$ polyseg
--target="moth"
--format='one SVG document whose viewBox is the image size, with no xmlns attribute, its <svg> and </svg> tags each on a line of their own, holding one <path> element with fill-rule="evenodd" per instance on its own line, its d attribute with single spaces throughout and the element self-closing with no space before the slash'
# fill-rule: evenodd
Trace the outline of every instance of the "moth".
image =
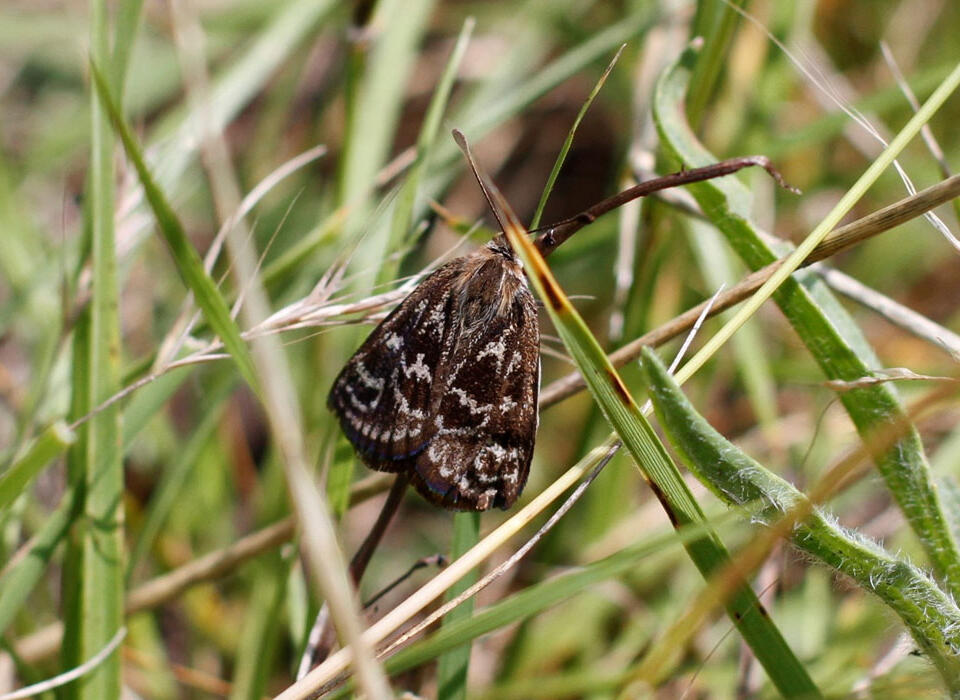
<svg viewBox="0 0 960 700">
<path fill-rule="evenodd" d="M 362 461 L 374 470 L 406 474 L 417 491 L 432 503 L 449 509 L 481 511 L 494 507 L 509 508 L 519 496 L 527 479 L 535 441 L 540 368 L 537 306 L 518 259 L 502 233 L 474 253 L 451 260 L 427 277 L 379 324 L 338 374 L 327 402 Z"/>
</svg>

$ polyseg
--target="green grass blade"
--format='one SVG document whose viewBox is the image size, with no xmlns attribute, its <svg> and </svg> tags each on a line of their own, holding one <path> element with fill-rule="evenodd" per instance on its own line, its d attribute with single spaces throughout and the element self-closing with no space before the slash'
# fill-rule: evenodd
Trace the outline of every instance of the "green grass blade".
<svg viewBox="0 0 960 700">
<path fill-rule="evenodd" d="M 437 672 L 438 700 L 462 700 L 467 697 L 467 677 L 470 657 L 471 645 L 468 643 L 449 647 L 439 659 Z M 474 546 L 479 539 L 480 521 L 480 514 L 476 512 L 461 512 L 454 515 L 454 526 L 450 560 L 454 561 Z M 473 613 L 474 599 L 470 598 L 443 617 L 443 628 L 448 628 L 461 620 L 470 618 Z M 452 600 L 476 582 L 478 572 L 474 570 L 451 587 L 445 597 L 446 601 Z"/>
<path fill-rule="evenodd" d="M 808 249 L 824 236 L 877 176 L 960 81 L 959 65 L 885 151 L 870 167 L 830 214 L 792 255 L 785 264 L 732 319 L 677 375 L 681 383 L 709 357 L 775 288 L 772 296 L 829 379 L 851 380 L 869 376 L 871 367 L 881 366 L 862 335 L 826 287 L 808 271 L 784 277 L 795 268 L 794 261 L 806 256 Z M 938 571 L 945 576 L 954 595 L 960 594 L 960 549 L 947 524 L 939 495 L 933 485 L 928 464 L 918 434 L 913 429 L 893 447 L 874 457 L 880 472 Z M 775 260 L 779 253 L 768 245 L 749 219 L 749 192 L 734 178 L 723 178 L 690 186 L 701 207 L 751 269 L 757 269 Z M 696 139 L 683 119 L 683 102 L 696 52 L 688 50 L 662 77 L 655 93 L 654 113 L 665 149 L 685 167 L 699 167 L 716 160 Z M 869 443 L 871 433 L 888 424 L 903 424 L 905 417 L 893 389 L 886 383 L 840 394 L 840 398 L 863 439 Z"/>
<path fill-rule="evenodd" d="M 504 206 L 507 221 L 505 233 L 521 260 L 532 284 L 543 301 L 564 344 L 586 381 L 593 397 L 631 455 L 675 526 L 703 523 L 705 519 L 701 510 L 666 451 L 599 344 L 554 278 L 542 257 L 530 241 L 514 215 Z M 728 614 L 778 690 L 787 697 L 819 697 L 819 691 L 766 613 L 749 585 L 739 585 L 726 604 Z M 704 578 L 729 562 L 729 555 L 719 538 L 711 529 L 705 536 L 686 544 L 687 551 Z"/>
<path fill-rule="evenodd" d="M 546 182 L 530 225 L 531 229 L 538 227 L 546 204 L 564 162 L 573 142 L 577 130 L 586 113 L 599 93 L 625 47 L 625 43 L 619 49 L 604 71 L 579 111 L 570 129 L 560 150 Z"/>
<path fill-rule="evenodd" d="M 37 474 L 76 442 L 77 436 L 65 423 L 57 422 L 49 427 L 37 438 L 24 455 L 17 459 L 0 477 L 0 509 L 6 508 L 22 493 Z"/>
<path fill-rule="evenodd" d="M 792 542 L 799 548 L 816 557 L 878 597 L 900 617 L 925 655 L 940 672 L 952 694 L 960 693 L 960 617 L 960 608 L 930 578 L 909 562 L 891 555 L 878 545 L 859 534 L 842 528 L 833 517 L 815 508 L 813 513 L 793 530 Z M 652 350 L 643 350 L 643 370 L 659 421 L 688 467 L 724 501 L 735 505 L 762 504 L 754 515 L 770 526 L 807 496 L 753 460 L 720 435 L 693 407 Z"/>
<path fill-rule="evenodd" d="M 286 589 L 284 584 L 289 574 L 289 564 L 284 562 L 279 552 L 271 552 L 269 556 L 262 558 L 255 568 L 251 603 L 241 628 L 231 691 L 229 696 L 230 700 L 259 700 L 264 697 L 273 657 L 276 651 L 282 624 L 281 617 Z"/>
<path fill-rule="evenodd" d="M 203 135 L 209 131 L 223 130 L 268 84 L 277 71 L 315 31 L 317 26 L 337 4 L 331 0 L 295 0 L 287 3 L 272 5 L 277 8 L 265 28 L 259 32 L 240 55 L 212 79 L 209 98 L 202 103 L 203 114 L 178 110 L 157 127 L 155 133 L 164 138 L 164 142 L 158 145 L 155 162 L 163 164 L 162 172 L 157 173 L 158 186 L 171 192 L 183 179 L 184 172 L 195 157 Z"/>
<path fill-rule="evenodd" d="M 221 382 L 206 393 L 203 417 L 193 431 L 192 435 L 179 452 L 176 460 L 166 468 L 153 496 L 130 553 L 126 575 L 128 581 L 132 578 L 139 563 L 152 547 L 164 524 L 174 510 L 183 489 L 187 485 L 192 470 L 219 423 L 222 415 L 222 405 L 234 386 L 233 380 Z"/>
<path fill-rule="evenodd" d="M 418 47 L 434 7 L 435 0 L 386 0 L 378 4 L 375 20 L 391 28 L 383 34 L 367 56 L 361 44 L 354 44 L 352 58 L 355 64 L 348 79 L 354 83 L 347 86 L 347 122 L 340 173 L 340 204 L 351 203 L 353 208 L 346 227 L 348 238 L 370 224 L 366 201 L 377 173 L 386 161 L 394 135 L 403 97 L 403 92 L 415 60 Z M 358 246 L 351 262 L 353 268 L 364 273 L 379 269 L 387 255 L 392 252 L 387 246 L 388 227 L 368 231 Z M 375 278 L 366 273 L 360 289 L 368 290 Z"/>
<path fill-rule="evenodd" d="M 602 57 L 607 56 L 619 46 L 643 33 L 653 24 L 656 18 L 655 8 L 648 4 L 643 4 L 640 9 L 616 23 L 594 34 L 575 47 L 538 70 L 532 71 L 532 77 L 480 109 L 473 107 L 464 113 L 458 111 L 456 123 L 463 124 L 462 129 L 475 140 L 520 111 L 535 100 Z M 438 152 L 438 161 L 445 164 L 457 158 L 456 150 L 451 146 Z"/>
<path fill-rule="evenodd" d="M 119 112 L 101 73 L 95 64 L 91 64 L 91 70 L 99 97 L 116 130 L 122 141 L 128 156 L 135 167 L 162 234 L 168 245 L 181 278 L 194 294 L 198 306 L 202 311 L 211 328 L 216 332 L 224 346 L 234 359 L 242 376 L 254 390 L 258 390 L 252 360 L 248 349 L 240 336 L 240 331 L 231 316 L 228 305 L 213 281 L 207 274 L 196 250 L 189 241 L 179 220 L 155 182 L 145 163 L 141 152 L 128 127 Z"/>
<path fill-rule="evenodd" d="M 695 127 L 700 124 L 708 101 L 716 85 L 720 71 L 727 64 L 726 55 L 738 20 L 740 16 L 731 4 L 742 6 L 745 0 L 734 0 L 730 3 L 707 1 L 698 3 L 698 13 L 693 31 L 703 38 L 703 47 L 694 70 L 686 104 L 686 109 L 689 121 Z"/>
<path fill-rule="evenodd" d="M 77 528 L 68 534 L 68 541 L 64 557 L 61 587 L 61 611 L 65 624 L 60 656 L 64 667 L 76 666 L 84 660 L 80 656 L 80 635 L 83 629 L 80 607 L 82 587 L 83 540 L 81 530 Z M 73 420 L 85 416 L 91 408 L 89 372 L 90 338 L 90 315 L 88 306 L 79 316 L 74 324 L 72 350 L 71 392 L 69 413 Z M 66 461 L 66 471 L 69 488 L 82 496 L 85 492 L 85 467 L 90 423 L 83 423 L 77 430 L 77 439 L 68 451 Z M 76 686 L 68 686 L 64 695 L 68 700 L 75 697 Z M 89 237 L 91 228 L 88 223 L 84 228 L 84 238 Z"/>
<path fill-rule="evenodd" d="M 17 614 L 22 611 L 26 600 L 44 572 L 59 543 L 64 537 L 68 528 L 79 514 L 79 506 L 83 503 L 76 490 L 70 490 L 65 495 L 60 505 L 47 519 L 34 537 L 27 555 L 0 578 L 0 635 L 3 635 Z"/>
<path fill-rule="evenodd" d="M 77 623 L 77 661 L 86 661 L 101 651 L 116 635 L 123 623 L 123 522 L 122 499 L 124 481 L 120 437 L 120 406 L 114 405 L 96 413 L 88 423 L 85 453 L 81 458 L 84 497 L 79 596 L 74 620 L 65 619 L 65 624 Z M 88 208 L 91 236 L 90 258 L 92 275 L 86 378 L 89 382 L 88 409 L 101 403 L 118 392 L 121 360 L 118 287 L 114 221 L 114 142 L 107 111 L 95 94 L 91 94 L 91 149 Z M 121 691 L 120 654 L 115 652 L 74 687 L 77 699 L 118 699 Z M 91 51 L 93 60 L 109 66 L 107 3 L 95 2 L 91 14 Z"/>
<path fill-rule="evenodd" d="M 120 3 L 117 9 L 117 15 L 111 62 L 113 73 L 111 77 L 111 84 L 117 87 L 122 102 L 122 97 L 125 93 L 124 85 L 129 67 L 130 58 L 142 12 L 143 0 L 127 0 Z"/>
</svg>

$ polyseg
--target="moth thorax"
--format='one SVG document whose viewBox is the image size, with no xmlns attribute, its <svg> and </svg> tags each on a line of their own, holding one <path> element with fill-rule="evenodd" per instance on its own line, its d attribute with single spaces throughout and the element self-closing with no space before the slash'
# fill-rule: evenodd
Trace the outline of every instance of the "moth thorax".
<svg viewBox="0 0 960 700">
<path fill-rule="evenodd" d="M 493 319 L 513 313 L 516 295 L 524 285 L 521 268 L 508 248 L 507 254 L 488 245 L 468 256 L 463 270 L 453 284 L 453 291 L 458 297 L 458 305 L 461 311 L 463 323 L 469 327 L 489 322 Z"/>
</svg>

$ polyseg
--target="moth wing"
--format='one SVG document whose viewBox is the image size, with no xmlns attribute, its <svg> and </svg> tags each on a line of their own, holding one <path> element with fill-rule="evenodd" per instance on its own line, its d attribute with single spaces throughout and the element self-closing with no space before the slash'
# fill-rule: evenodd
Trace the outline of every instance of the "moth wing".
<svg viewBox="0 0 960 700">
<path fill-rule="evenodd" d="M 366 465 L 379 471 L 402 472 L 411 466 L 415 457 L 426 447 L 434 433 L 430 412 L 436 369 L 445 350 L 453 341 L 449 321 L 452 302 L 449 287 L 462 268 L 462 259 L 456 259 L 436 271 L 425 279 L 375 328 L 337 376 L 328 398 L 328 405 L 337 416 L 344 433 Z"/>
<path fill-rule="evenodd" d="M 461 327 L 443 374 L 446 379 L 435 401 L 436 408 L 432 412 L 435 430 L 429 445 L 417 455 L 411 476 L 413 485 L 430 501 L 443 507 L 461 510 L 485 510 L 495 506 L 505 508 L 512 505 L 525 485 L 532 456 L 538 417 L 537 408 L 539 384 L 539 332 L 536 304 L 530 291 L 522 283 L 514 295 L 507 312 Z"/>
</svg>

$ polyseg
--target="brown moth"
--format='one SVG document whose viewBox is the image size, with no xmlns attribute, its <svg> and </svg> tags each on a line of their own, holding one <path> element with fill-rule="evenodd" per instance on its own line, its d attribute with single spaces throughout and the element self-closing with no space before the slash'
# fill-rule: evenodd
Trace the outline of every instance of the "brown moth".
<svg viewBox="0 0 960 700">
<path fill-rule="evenodd" d="M 422 281 L 375 329 L 338 374 L 327 402 L 362 461 L 375 470 L 406 474 L 419 492 L 430 502 L 450 509 L 483 511 L 495 506 L 508 509 L 515 501 L 526 483 L 534 446 L 539 385 L 539 332 L 536 302 L 527 285 L 521 265 L 505 238 L 501 234 L 475 252 L 448 262 Z"/>
</svg>

